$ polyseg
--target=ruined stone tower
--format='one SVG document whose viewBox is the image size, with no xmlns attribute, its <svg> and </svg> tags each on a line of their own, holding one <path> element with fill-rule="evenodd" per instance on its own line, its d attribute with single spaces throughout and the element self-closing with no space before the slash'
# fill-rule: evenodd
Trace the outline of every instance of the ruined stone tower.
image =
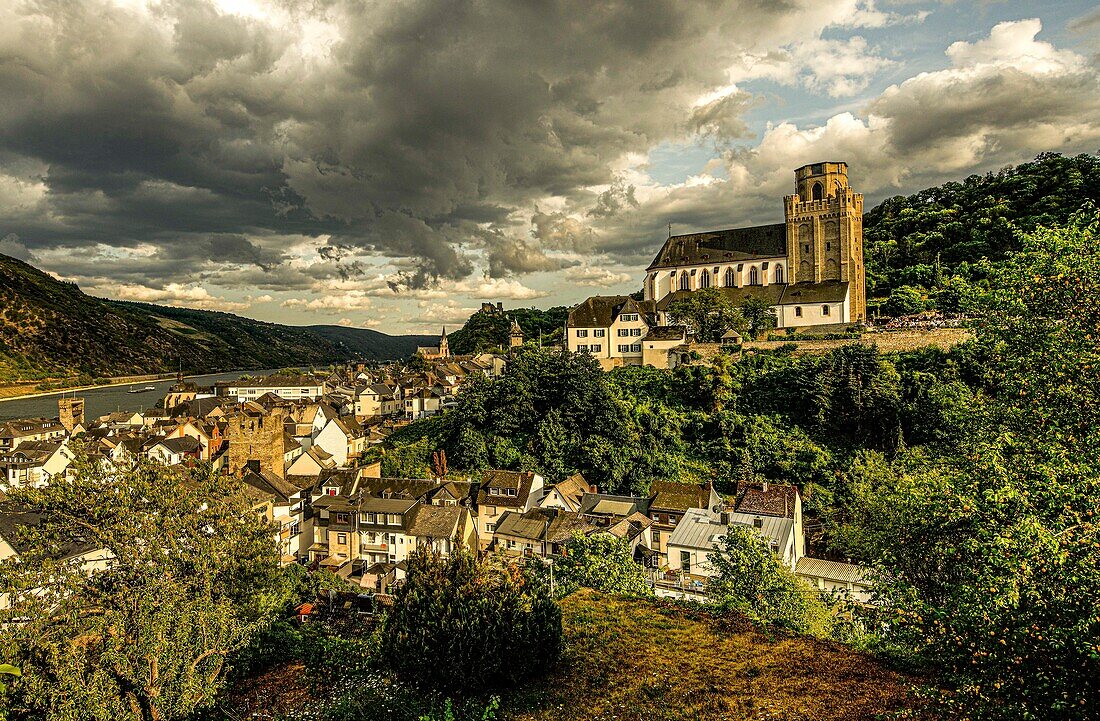
<svg viewBox="0 0 1100 721">
<path fill-rule="evenodd" d="M 229 419 L 228 437 L 229 443 L 229 473 L 238 473 L 246 467 L 259 472 L 269 471 L 280 477 L 284 477 L 285 432 L 284 428 L 285 412 L 283 408 L 273 408 L 268 414 L 254 414 L 243 412 Z"/>
<path fill-rule="evenodd" d="M 78 397 L 62 397 L 58 399 L 58 411 L 60 424 L 65 428 L 67 432 L 71 433 L 76 426 L 84 424 L 85 403 L 85 399 Z"/>
</svg>

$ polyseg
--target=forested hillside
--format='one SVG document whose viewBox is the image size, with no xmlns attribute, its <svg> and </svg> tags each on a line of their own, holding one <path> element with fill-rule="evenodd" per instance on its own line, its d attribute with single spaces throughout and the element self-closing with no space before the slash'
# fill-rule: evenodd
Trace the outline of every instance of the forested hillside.
<svg viewBox="0 0 1100 721">
<path fill-rule="evenodd" d="M 1086 154 L 1068 157 L 1055 153 L 1043 153 L 1033 161 L 984 175 L 973 175 L 960 182 L 949 182 L 911 195 L 891 197 L 864 214 L 865 253 L 869 298 L 892 298 L 885 311 L 895 314 L 914 312 L 933 306 L 948 312 L 957 312 L 974 290 L 986 286 L 992 266 L 1001 263 L 1009 253 L 1020 249 L 1019 233 L 1064 225 L 1071 216 L 1087 204 L 1100 205 L 1100 155 Z"/>
<path fill-rule="evenodd" d="M 53 377 L 101 377 L 176 371 L 181 365 L 185 372 L 199 373 L 226 370 L 320 364 L 356 358 L 384 359 L 406 357 L 428 339 L 420 336 L 389 336 L 370 330 L 334 328 L 329 326 L 295 327 L 257 321 L 225 313 L 99 299 L 84 294 L 75 284 L 62 282 L 21 261 L 0 254 L 0 381 L 32 380 Z"/>
</svg>

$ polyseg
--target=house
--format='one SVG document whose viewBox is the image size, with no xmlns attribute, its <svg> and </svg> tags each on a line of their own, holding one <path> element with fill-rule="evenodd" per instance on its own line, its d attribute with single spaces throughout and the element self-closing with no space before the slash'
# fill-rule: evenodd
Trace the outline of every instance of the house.
<svg viewBox="0 0 1100 721">
<path fill-rule="evenodd" d="M 34 551 L 40 551 L 40 545 L 27 536 L 26 532 L 41 523 L 41 514 L 16 507 L 9 501 L 0 502 L 0 562 L 12 559 L 17 560 Z M 50 555 L 53 560 L 67 562 L 79 566 L 84 573 L 90 573 L 108 568 L 113 557 L 108 549 L 79 542 L 65 542 Z M 0 592 L 0 608 L 10 607 L 10 599 L 7 592 Z"/>
<path fill-rule="evenodd" d="M 872 585 L 869 569 L 854 564 L 807 557 L 798 558 L 794 571 L 796 575 L 825 593 L 853 600 L 858 603 L 867 604 L 873 602 Z"/>
<path fill-rule="evenodd" d="M 239 403 L 256 400 L 269 393 L 284 401 L 316 401 L 321 399 L 326 391 L 326 384 L 308 375 L 285 375 L 277 374 L 261 378 L 244 378 L 218 385 L 219 390 L 224 391 L 224 395 L 236 398 Z"/>
<path fill-rule="evenodd" d="M 714 570 L 707 556 L 714 551 L 725 536 L 728 528 L 737 525 L 752 529 L 765 540 L 780 562 L 793 572 L 800 557 L 793 519 L 783 517 L 723 512 L 719 514 L 709 508 L 693 508 L 688 510 L 666 541 L 665 557 L 668 574 L 696 582 L 703 582 L 712 575 Z"/>
<path fill-rule="evenodd" d="M 795 485 L 763 482 L 761 483 L 739 483 L 731 497 L 724 505 L 723 510 L 726 514 L 737 513 L 751 517 L 766 517 L 789 519 L 792 523 L 794 538 L 794 545 L 791 554 L 795 561 L 805 555 L 805 540 L 801 494 Z"/>
<path fill-rule="evenodd" d="M 247 493 L 257 502 L 252 508 L 267 521 L 278 525 L 279 529 L 276 533 L 276 541 L 280 550 L 281 563 L 285 565 L 296 562 L 301 554 L 300 542 L 302 537 L 301 528 L 301 515 L 303 508 L 303 489 L 290 481 L 279 477 L 272 473 L 247 470 L 241 477 Z"/>
<path fill-rule="evenodd" d="M 354 413 L 357 419 L 382 418 L 396 416 L 403 408 L 401 401 L 401 390 L 399 386 L 382 383 L 376 383 L 361 388 L 356 395 Z"/>
<path fill-rule="evenodd" d="M 97 422 L 102 425 L 116 429 L 139 428 L 145 425 L 144 417 L 141 413 L 134 411 L 116 411 L 100 417 Z"/>
<path fill-rule="evenodd" d="M 635 560 L 647 567 L 654 567 L 659 565 L 660 556 L 652 547 L 652 536 L 650 532 L 653 522 L 649 516 L 640 512 L 636 512 L 619 520 L 602 531 L 627 542 L 633 553 Z"/>
<path fill-rule="evenodd" d="M 525 512 L 506 511 L 499 517 L 494 533 L 493 548 L 506 554 L 545 557 L 562 554 L 575 533 L 586 535 L 596 532 L 599 528 L 591 524 L 579 513 L 553 508 L 535 508 Z"/>
<path fill-rule="evenodd" d="M 491 470 L 483 472 L 477 496 L 478 518 L 478 536 L 483 550 L 491 543 L 499 517 L 506 511 L 526 512 L 535 507 L 542 496 L 543 482 L 542 476 L 529 472 L 523 472 L 499 470 Z"/>
<path fill-rule="evenodd" d="M 680 325 L 669 325 L 650 328 L 641 341 L 642 349 L 642 364 L 650 367 L 666 369 L 674 368 L 679 365 L 686 364 L 689 360 L 692 349 L 693 340 L 686 326 Z"/>
<path fill-rule="evenodd" d="M 597 489 L 588 483 L 581 473 L 577 473 L 551 487 L 539 504 L 543 508 L 555 508 L 575 512 L 579 510 L 583 498 L 586 493 L 595 493 Z"/>
<path fill-rule="evenodd" d="M 608 528 L 637 513 L 648 515 L 648 511 L 651 499 L 647 497 L 615 495 L 598 493 L 584 493 L 578 511 L 589 522 L 599 527 Z"/>
<path fill-rule="evenodd" d="M 202 444 L 195 438 L 188 436 L 158 439 L 146 447 L 145 454 L 149 459 L 157 461 L 168 466 L 176 465 L 192 460 L 200 460 L 202 455 Z"/>
<path fill-rule="evenodd" d="M 441 388 L 434 387 L 432 388 L 422 388 L 406 395 L 404 402 L 405 417 L 410 420 L 414 420 L 438 414 L 442 409 L 445 396 Z"/>
<path fill-rule="evenodd" d="M 320 447 L 313 445 L 304 452 L 296 457 L 286 470 L 286 476 L 318 476 L 322 470 L 336 468 L 336 462 L 331 454 Z"/>
<path fill-rule="evenodd" d="M 682 574 L 682 578 L 702 584 L 714 573 L 708 557 L 717 547 L 726 534 L 728 526 L 724 524 L 708 509 L 693 508 L 686 511 L 682 519 L 666 540 L 667 567 L 670 574 Z"/>
<path fill-rule="evenodd" d="M 52 478 L 62 477 L 72 461 L 73 457 L 66 444 L 59 441 L 24 441 L 14 450 L 0 455 L 0 487 L 6 488 L 29 487 L 40 487 L 49 483 Z"/>
<path fill-rule="evenodd" d="M 50 441 L 64 439 L 67 435 L 67 431 L 60 421 L 42 418 L 33 418 L 8 421 L 0 424 L 0 453 L 13 450 L 22 443 L 33 441 Z"/>
<path fill-rule="evenodd" d="M 566 342 L 568 350 L 578 353 L 587 353 L 598 360 L 602 368 L 607 370 L 624 365 L 641 365 L 643 361 L 642 339 L 655 327 L 661 324 L 655 303 L 651 301 L 638 301 L 628 296 L 595 296 L 587 299 L 570 311 L 566 326 Z"/>
<path fill-rule="evenodd" d="M 301 446 L 305 451 L 310 448 L 316 436 L 330 420 L 338 415 L 331 407 L 324 403 L 308 403 L 290 408 L 286 423 L 288 432 Z"/>
<path fill-rule="evenodd" d="M 689 509 L 706 509 L 712 512 L 721 507 L 723 503 L 710 482 L 699 484 L 686 484 L 673 481 L 654 480 L 651 484 L 651 496 L 647 512 L 652 521 L 650 547 L 658 553 L 662 561 L 667 562 L 666 545 L 670 536 Z"/>
<path fill-rule="evenodd" d="M 420 503 L 413 509 L 406 534 L 412 538 L 415 546 L 429 546 L 438 553 L 448 555 L 460 545 L 470 549 L 478 549 L 478 541 L 476 521 L 468 508 L 455 505 L 432 505 Z"/>
<path fill-rule="evenodd" d="M 180 423 L 166 434 L 166 438 L 190 437 L 198 440 L 201 446 L 200 459 L 205 460 L 210 460 L 225 447 L 226 443 L 221 427 L 216 423 L 187 419 Z"/>
<path fill-rule="evenodd" d="M 329 453 L 336 465 L 342 467 L 348 465 L 348 459 L 353 456 L 361 455 L 366 445 L 365 435 L 362 428 L 352 416 L 332 418 L 317 435 L 314 440 L 314 445 Z"/>
</svg>

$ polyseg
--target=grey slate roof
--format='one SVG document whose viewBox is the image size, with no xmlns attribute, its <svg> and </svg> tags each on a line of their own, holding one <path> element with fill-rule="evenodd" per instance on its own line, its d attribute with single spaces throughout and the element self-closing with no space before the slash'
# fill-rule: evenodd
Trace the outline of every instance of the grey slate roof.
<svg viewBox="0 0 1100 721">
<path fill-rule="evenodd" d="M 711 518 L 703 509 L 689 509 L 670 535 L 667 543 L 669 547 L 673 546 L 697 549 L 709 549 L 714 548 L 718 540 L 726 534 L 727 527 Z"/>
<path fill-rule="evenodd" d="M 463 514 L 467 512 L 465 508 L 454 506 L 443 507 L 439 506 L 419 505 L 415 510 L 408 527 L 408 535 L 437 539 L 450 538 L 456 533 L 457 526 Z"/>
<path fill-rule="evenodd" d="M 663 267 L 671 267 L 696 264 L 724 263 L 732 261 L 781 256 L 786 256 L 786 223 L 703 232 L 672 236 L 664 244 L 647 270 Z"/>
</svg>

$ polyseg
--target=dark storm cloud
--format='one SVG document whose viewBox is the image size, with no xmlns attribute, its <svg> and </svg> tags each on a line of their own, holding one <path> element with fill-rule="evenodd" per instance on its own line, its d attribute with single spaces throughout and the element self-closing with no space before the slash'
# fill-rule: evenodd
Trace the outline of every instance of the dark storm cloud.
<svg viewBox="0 0 1100 721">
<path fill-rule="evenodd" d="M 26 249 L 153 244 L 157 252 L 132 262 L 154 283 L 165 283 L 198 261 L 252 264 L 271 275 L 284 259 L 280 249 L 257 246 L 256 239 L 328 235 L 341 245 L 411 261 L 400 285 L 415 287 L 471 274 L 470 248 L 485 249 L 493 276 L 549 268 L 554 264 L 523 240 L 499 240 L 515 232 L 505 220 L 512 211 L 546 195 L 576 198 L 584 187 L 610 183 L 609 161 L 682 131 L 693 98 L 723 83 L 722 68 L 739 49 L 783 30 L 794 5 L 756 2 L 485 3 L 432 0 L 388 3 L 284 1 L 271 21 L 225 15 L 205 0 L 175 0 L 137 11 L 100 0 L 39 0 L 0 9 L 7 31 L 0 39 L 0 153 L 40 164 L 45 188 L 38 211 L 8 218 L 0 226 L 0 235 L 16 234 Z M 307 21 L 322 21 L 338 35 L 302 44 Z M 733 107 L 713 110 L 708 123 L 734 128 Z M 630 199 L 607 197 L 593 212 L 608 213 L 630 205 Z M 131 276 L 126 262 L 99 268 L 101 275 Z"/>
</svg>

